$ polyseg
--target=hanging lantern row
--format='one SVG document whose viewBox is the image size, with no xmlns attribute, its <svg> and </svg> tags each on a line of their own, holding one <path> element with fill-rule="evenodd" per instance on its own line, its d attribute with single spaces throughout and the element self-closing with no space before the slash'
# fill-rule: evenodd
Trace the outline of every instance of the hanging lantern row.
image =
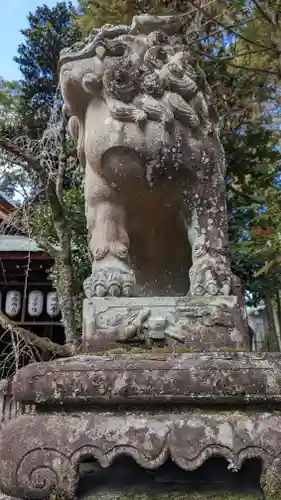
<svg viewBox="0 0 281 500">
<path fill-rule="evenodd" d="M 39 317 L 43 313 L 44 307 L 44 295 L 42 291 L 38 290 L 33 290 L 28 294 L 27 309 L 28 315 L 32 317 Z M 16 317 L 20 313 L 22 301 L 20 291 L 12 290 L 7 293 L 6 297 L 5 306 L 5 312 L 10 318 Z M 46 311 L 49 317 L 54 318 L 60 315 L 60 310 L 59 303 L 57 293 L 53 291 L 48 293 L 46 297 Z"/>
</svg>

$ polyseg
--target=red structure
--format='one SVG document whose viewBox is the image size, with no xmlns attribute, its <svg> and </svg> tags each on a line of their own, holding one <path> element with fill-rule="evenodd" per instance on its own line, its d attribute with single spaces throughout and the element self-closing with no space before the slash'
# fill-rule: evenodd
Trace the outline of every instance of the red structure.
<svg viewBox="0 0 281 500">
<path fill-rule="evenodd" d="M 56 294 L 48 275 L 53 263 L 52 259 L 25 234 L 21 234 L 9 223 L 9 217 L 16 208 L 13 202 L 6 197 L 4 193 L 0 192 L 0 222 L 1 226 L 0 237 L 0 306 L 2 311 L 19 325 L 28 329 L 41 336 L 47 337 L 59 343 L 64 343 L 64 336 Z"/>
</svg>

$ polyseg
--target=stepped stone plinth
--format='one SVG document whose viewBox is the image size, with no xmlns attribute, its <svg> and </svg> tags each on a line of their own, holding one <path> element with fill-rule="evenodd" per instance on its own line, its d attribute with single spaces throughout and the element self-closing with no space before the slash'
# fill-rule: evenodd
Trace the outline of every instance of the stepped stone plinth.
<svg viewBox="0 0 281 500">
<path fill-rule="evenodd" d="M 150 353 L 135 355 L 82 356 L 45 363 L 34 363 L 19 371 L 13 382 L 14 396 L 19 403 L 36 405 L 36 414 L 19 416 L 6 425 L 0 441 L 0 484 L 4 492 L 17 498 L 49 498 L 55 493 L 59 498 L 74 499 L 79 480 L 79 464 L 86 459 L 95 459 L 100 467 L 110 467 L 116 457 L 122 455 L 131 456 L 142 468 L 157 469 L 170 458 L 183 470 L 190 471 L 197 469 L 210 457 L 220 456 L 225 458 L 233 472 L 239 470 L 246 459 L 260 458 L 263 464 L 261 483 L 267 498 L 281 498 L 270 496 L 273 490 L 280 496 L 281 450 L 281 414 L 278 410 L 281 402 L 281 356 L 272 354 L 221 353 L 175 354 Z"/>
</svg>

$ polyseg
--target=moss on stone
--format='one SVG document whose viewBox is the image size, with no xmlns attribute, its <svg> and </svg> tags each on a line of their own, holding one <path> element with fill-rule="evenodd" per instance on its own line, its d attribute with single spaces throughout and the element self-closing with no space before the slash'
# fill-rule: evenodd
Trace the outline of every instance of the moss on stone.
<svg viewBox="0 0 281 500">
<path fill-rule="evenodd" d="M 249 349 L 243 348 L 233 348 L 227 347 L 223 347 L 218 349 L 219 352 L 236 353 L 242 352 L 240 353 L 250 352 Z"/>
<path fill-rule="evenodd" d="M 127 491 L 129 492 L 111 491 L 102 489 L 102 491 L 98 491 L 84 495 L 81 499 L 86 500 L 257 500 L 262 499 L 262 495 L 255 493 L 241 493 L 219 492 L 215 493 L 209 492 L 199 493 L 189 492 L 191 493 L 183 492 L 162 492 L 160 493 L 155 491 L 145 492 Z"/>
<path fill-rule="evenodd" d="M 178 348 L 173 350 L 166 348 L 156 347 L 151 349 L 147 349 L 139 347 L 131 347 L 123 347 L 110 349 L 103 352 L 102 355 L 138 355 L 138 357 L 148 358 L 152 356 L 158 355 L 164 355 L 169 356 L 173 354 L 202 352 L 200 350 L 196 350 L 191 348 Z"/>
<path fill-rule="evenodd" d="M 200 349 L 191 348 L 187 347 L 179 347 L 172 350 L 172 349 L 165 347 L 152 347 L 151 349 L 147 349 L 140 347 L 134 347 L 127 345 L 129 346 L 125 346 L 109 349 L 100 354 L 113 356 L 124 355 L 137 355 L 148 359 L 156 355 L 168 355 L 190 353 L 200 353 L 213 352 L 211 351 L 203 351 Z M 214 352 L 231 353 L 245 353 L 250 352 L 246 349 L 238 348 L 221 348 Z"/>
</svg>

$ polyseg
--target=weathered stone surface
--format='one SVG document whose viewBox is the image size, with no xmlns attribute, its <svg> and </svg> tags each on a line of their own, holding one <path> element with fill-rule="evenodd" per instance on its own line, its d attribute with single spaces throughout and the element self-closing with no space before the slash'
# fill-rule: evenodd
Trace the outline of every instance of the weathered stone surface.
<svg viewBox="0 0 281 500">
<path fill-rule="evenodd" d="M 221 403 L 251 405 L 259 403 L 281 403 L 281 355 L 275 354 L 235 353 L 193 353 L 164 356 L 160 355 L 134 356 L 80 356 L 70 359 L 63 359 L 46 363 L 34 363 L 20 370 L 15 377 L 13 384 L 14 399 L 24 404 L 45 403 L 60 406 L 65 403 L 72 405 L 91 403 L 105 404 L 110 403 L 122 403 L 127 405 L 135 403 L 150 404 L 161 403 L 207 403 L 213 406 Z"/>
<path fill-rule="evenodd" d="M 123 455 L 130 456 L 143 468 L 154 469 L 164 464 L 169 458 L 182 469 L 189 471 L 195 470 L 212 456 L 224 457 L 233 471 L 239 470 L 245 459 L 256 457 L 263 461 L 263 472 L 262 483 L 266 494 L 272 486 L 281 495 L 280 483 L 276 475 L 280 470 L 281 436 L 281 414 L 260 413 L 256 414 L 238 413 L 209 413 L 160 411 L 152 413 L 136 411 L 115 413 L 107 412 L 69 414 L 22 416 L 10 422 L 2 433 L 0 441 L 0 487 L 5 493 L 22 498 L 46 499 L 53 491 L 60 498 L 73 498 L 78 482 L 78 463 L 91 457 L 97 460 L 101 467 L 109 467 L 117 456 Z M 281 496 L 275 496 L 273 500 L 278 500 Z"/>
<path fill-rule="evenodd" d="M 215 492 L 191 493 L 170 491 L 169 493 L 162 493 L 158 494 L 154 492 L 134 492 L 130 491 L 126 493 L 122 492 L 106 490 L 107 491 L 99 491 L 83 496 L 83 500 L 102 500 L 106 497 L 107 500 L 258 500 L 262 500 L 263 497 L 261 492 L 247 493 Z"/>
<path fill-rule="evenodd" d="M 133 343 L 146 346 L 155 343 L 166 345 L 172 348 L 178 346 L 201 350 L 216 350 L 227 347 L 236 349 L 249 347 L 249 339 L 245 329 L 245 324 L 238 306 L 236 296 L 223 297 L 219 296 L 215 297 L 156 297 L 120 298 L 96 298 L 84 300 L 83 323 L 84 348 L 86 352 L 94 352 L 112 348 L 124 343 Z"/>
</svg>

